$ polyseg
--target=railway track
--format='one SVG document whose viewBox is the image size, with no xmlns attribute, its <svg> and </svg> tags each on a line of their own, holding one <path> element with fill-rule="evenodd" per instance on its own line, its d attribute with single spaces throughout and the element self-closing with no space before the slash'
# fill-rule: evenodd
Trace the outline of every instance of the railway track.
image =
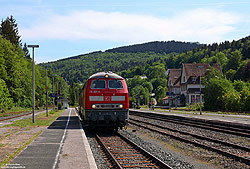
<svg viewBox="0 0 250 169">
<path fill-rule="evenodd" d="M 118 133 L 115 134 L 110 136 L 101 136 L 96 134 L 96 139 L 101 148 L 105 153 L 108 158 L 110 163 L 111 163 L 111 168 L 120 168 L 118 169 L 125 168 L 157 168 L 172 169 L 171 167 L 152 155 L 122 135 Z"/>
<path fill-rule="evenodd" d="M 21 117 L 30 115 L 31 114 L 33 113 L 31 112 L 23 112 L 25 113 L 21 113 L 17 115 L 15 115 L 4 117 L 0 117 L 0 122 L 2 122 L 10 120 Z M 34 113 L 38 113 L 42 111 L 37 111 Z"/>
<path fill-rule="evenodd" d="M 147 122 L 140 120 L 134 119 L 130 117 L 130 119 L 129 123 L 149 130 L 155 132 L 160 133 L 160 134 L 169 136 L 177 140 L 184 142 L 189 143 L 202 148 L 213 151 L 220 154 L 234 159 L 240 162 L 242 162 L 248 165 L 250 165 L 250 148 L 248 147 L 243 146 L 223 141 L 216 139 L 211 138 L 200 135 L 195 134 L 191 134 L 191 133 L 178 130 L 167 127 L 164 127 L 153 123 Z"/>
<path fill-rule="evenodd" d="M 221 124 L 223 123 L 212 124 L 208 121 L 199 121 L 187 118 L 174 116 L 170 116 L 157 114 L 150 113 L 136 112 L 130 111 L 130 115 L 133 115 L 145 118 L 149 118 L 151 119 L 158 120 L 166 122 L 188 126 L 195 127 L 208 130 L 230 134 L 250 138 L 250 126 L 249 128 L 245 127 L 239 128 L 242 126 L 229 126 L 229 124 Z"/>
</svg>

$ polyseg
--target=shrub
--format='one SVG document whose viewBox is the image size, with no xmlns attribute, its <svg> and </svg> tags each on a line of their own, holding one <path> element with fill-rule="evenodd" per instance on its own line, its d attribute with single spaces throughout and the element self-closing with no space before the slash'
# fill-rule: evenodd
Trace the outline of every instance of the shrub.
<svg viewBox="0 0 250 169">
<path fill-rule="evenodd" d="M 189 111 L 196 111 L 200 110 L 200 104 L 199 103 L 195 103 L 195 104 L 188 105 L 186 106 Z M 204 109 L 204 105 L 202 103 L 202 111 Z"/>
<path fill-rule="evenodd" d="M 245 88 L 240 92 L 241 94 L 240 102 L 241 104 L 241 111 L 250 111 L 250 91 L 246 88 Z"/>
<path fill-rule="evenodd" d="M 241 107 L 240 98 L 240 93 L 235 90 L 232 90 L 228 92 L 223 95 L 223 98 L 222 96 L 224 103 L 226 112 L 227 111 L 239 111 Z"/>
<path fill-rule="evenodd" d="M 62 103 L 60 101 L 58 104 L 58 109 L 61 110 L 62 108 Z"/>
<path fill-rule="evenodd" d="M 221 79 L 217 78 L 214 78 L 210 79 L 210 94 L 208 97 L 208 89 L 206 85 L 205 92 L 205 109 L 208 110 L 225 110 L 225 100 L 223 99 L 228 97 L 223 95 L 227 94 L 225 93 L 230 93 L 229 90 L 230 92 L 233 88 L 232 82 L 223 78 Z M 222 97 L 224 96 L 224 98 Z"/>
</svg>

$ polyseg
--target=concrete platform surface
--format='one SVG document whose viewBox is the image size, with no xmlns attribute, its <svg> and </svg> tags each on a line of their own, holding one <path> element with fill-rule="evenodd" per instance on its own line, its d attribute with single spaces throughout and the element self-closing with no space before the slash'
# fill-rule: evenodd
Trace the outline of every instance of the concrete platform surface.
<svg viewBox="0 0 250 169">
<path fill-rule="evenodd" d="M 28 169 L 78 169 L 82 168 L 87 169 L 97 169 L 96 164 L 89 145 L 83 129 L 80 123 L 77 115 L 74 109 L 67 109 L 36 139 L 18 156 L 14 160 L 11 164 L 7 166 L 11 167 L 16 167 Z"/>
</svg>

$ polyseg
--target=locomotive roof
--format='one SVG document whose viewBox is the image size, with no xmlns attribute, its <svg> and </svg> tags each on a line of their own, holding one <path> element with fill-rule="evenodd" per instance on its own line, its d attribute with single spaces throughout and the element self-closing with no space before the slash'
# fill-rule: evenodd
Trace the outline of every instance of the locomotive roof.
<svg viewBox="0 0 250 169">
<path fill-rule="evenodd" d="M 90 76 L 88 79 L 99 78 L 107 78 L 107 77 L 104 76 L 108 75 L 108 78 L 112 78 L 117 79 L 125 79 L 120 76 L 112 72 L 99 72 L 97 73 L 96 73 Z"/>
</svg>

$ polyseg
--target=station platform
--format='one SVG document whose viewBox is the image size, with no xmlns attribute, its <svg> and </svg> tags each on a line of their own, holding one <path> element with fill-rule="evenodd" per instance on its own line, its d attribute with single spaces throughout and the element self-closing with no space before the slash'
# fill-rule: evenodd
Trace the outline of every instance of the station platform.
<svg viewBox="0 0 250 169">
<path fill-rule="evenodd" d="M 201 116 L 199 111 L 187 111 L 175 110 L 161 109 L 150 110 L 145 108 L 140 108 L 142 109 L 131 109 L 129 110 L 133 111 L 152 112 L 161 114 L 177 116 L 189 118 L 199 119 L 212 121 L 216 122 L 215 121 L 232 124 L 236 124 L 238 125 L 250 127 L 250 115 L 244 115 L 236 114 L 238 115 L 228 114 L 212 113 L 202 112 L 202 114 Z"/>
<path fill-rule="evenodd" d="M 19 155 L 17 156 L 9 166 L 10 167 L 16 167 L 28 169 L 77 169 L 83 168 L 86 169 L 97 169 L 95 161 L 85 134 L 78 117 L 74 109 L 67 109 L 37 138 Z"/>
</svg>

